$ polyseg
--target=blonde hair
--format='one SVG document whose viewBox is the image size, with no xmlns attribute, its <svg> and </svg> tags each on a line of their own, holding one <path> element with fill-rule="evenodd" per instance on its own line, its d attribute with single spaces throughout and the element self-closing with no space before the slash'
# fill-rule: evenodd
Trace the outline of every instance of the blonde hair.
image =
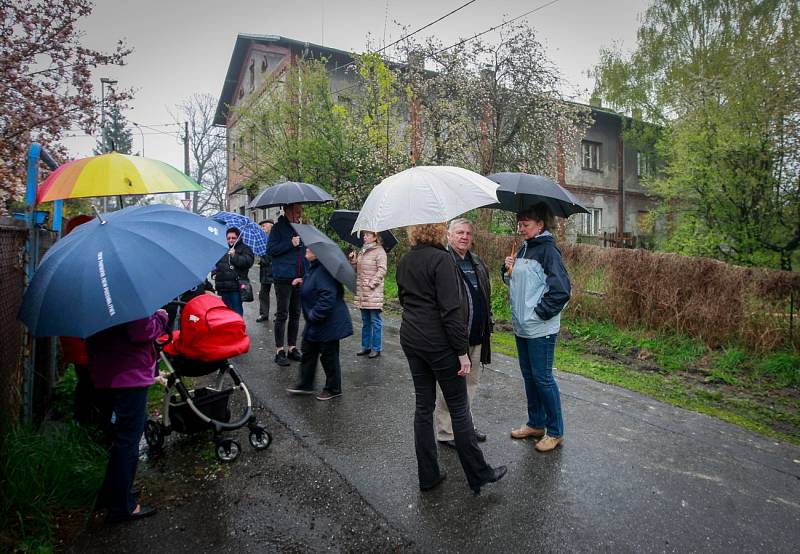
<svg viewBox="0 0 800 554">
<path fill-rule="evenodd" d="M 447 222 L 418 225 L 409 226 L 407 230 L 408 238 L 411 245 L 425 244 L 432 245 L 444 245 L 448 228 Z"/>
</svg>

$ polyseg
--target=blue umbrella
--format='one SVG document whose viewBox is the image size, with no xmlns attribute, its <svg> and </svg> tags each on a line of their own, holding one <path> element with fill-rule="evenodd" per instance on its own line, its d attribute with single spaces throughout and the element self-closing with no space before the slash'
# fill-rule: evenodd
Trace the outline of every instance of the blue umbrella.
<svg viewBox="0 0 800 554">
<path fill-rule="evenodd" d="M 19 316 L 34 336 L 72 336 L 85 338 L 109 327 L 147 317 L 181 293 L 202 282 L 215 263 L 228 249 L 225 237 L 225 226 L 172 205 L 133 206 L 106 214 L 80 226 L 50 249 L 44 257 L 25 294 Z"/>
<path fill-rule="evenodd" d="M 229 228 L 234 227 L 240 230 L 240 240 L 252 249 L 255 255 L 260 256 L 266 255 L 268 236 L 259 225 L 247 216 L 225 211 L 222 211 L 210 217 L 215 221 L 219 222 L 225 225 Z"/>
</svg>

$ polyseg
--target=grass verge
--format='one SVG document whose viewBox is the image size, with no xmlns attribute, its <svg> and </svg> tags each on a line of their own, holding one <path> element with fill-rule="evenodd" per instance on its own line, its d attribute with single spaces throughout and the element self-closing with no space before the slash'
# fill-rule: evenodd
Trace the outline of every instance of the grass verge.
<svg viewBox="0 0 800 554">
<path fill-rule="evenodd" d="M 0 551 L 50 552 L 56 536 L 58 518 L 68 512 L 92 506 L 103 479 L 107 458 L 105 450 L 95 442 L 85 430 L 73 422 L 63 423 L 51 423 L 38 430 L 28 427 L 16 427 L 4 435 L 0 456 Z"/>
<path fill-rule="evenodd" d="M 679 337 L 650 335 L 642 332 L 625 332 L 603 322 L 566 321 L 562 333 L 566 338 L 560 341 L 556 352 L 555 365 L 558 369 L 638 392 L 672 405 L 713 416 L 762 434 L 800 445 L 800 417 L 796 384 L 800 365 L 797 353 L 786 352 L 760 357 L 732 349 L 711 352 L 695 341 Z M 513 333 L 500 331 L 493 334 L 493 349 L 498 352 L 517 357 Z"/>
</svg>

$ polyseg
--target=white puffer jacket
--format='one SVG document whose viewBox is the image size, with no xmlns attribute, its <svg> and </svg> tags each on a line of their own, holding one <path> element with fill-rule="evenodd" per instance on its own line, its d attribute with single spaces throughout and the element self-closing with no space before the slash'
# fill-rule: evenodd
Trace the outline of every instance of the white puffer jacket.
<svg viewBox="0 0 800 554">
<path fill-rule="evenodd" d="M 354 304 L 357 309 L 382 309 L 384 301 L 384 279 L 387 269 L 387 255 L 383 247 L 374 242 L 360 251 L 355 260 L 351 259 L 351 263 L 356 271 L 357 275 L 357 283 Z"/>
</svg>

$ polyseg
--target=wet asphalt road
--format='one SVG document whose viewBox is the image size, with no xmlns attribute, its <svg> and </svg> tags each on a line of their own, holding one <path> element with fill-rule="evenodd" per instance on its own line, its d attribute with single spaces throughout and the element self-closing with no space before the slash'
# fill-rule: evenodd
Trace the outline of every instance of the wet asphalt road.
<svg viewBox="0 0 800 554">
<path fill-rule="evenodd" d="M 713 418 L 675 408 L 631 392 L 566 373 L 558 373 L 566 429 L 564 446 L 549 454 L 537 453 L 532 442 L 511 440 L 509 430 L 525 421 L 525 397 L 516 359 L 496 354 L 491 367 L 485 370 L 473 410 L 476 426 L 490 437 L 482 447 L 490 465 L 508 464 L 509 473 L 501 482 L 487 486 L 479 497 L 472 496 L 454 451 L 440 447 L 440 461 L 449 475 L 444 484 L 430 493 L 419 493 L 413 444 L 413 386 L 399 343 L 397 318 L 385 321 L 384 354 L 375 361 L 354 356 L 360 345 L 355 336 L 342 341 L 343 396 L 327 402 L 288 395 L 284 390 L 296 381 L 297 362 L 284 369 L 273 363 L 272 323 L 256 323 L 257 302 L 245 306 L 252 350 L 236 362 L 256 397 L 300 438 L 305 446 L 346 481 L 377 512 L 421 550 L 429 552 L 597 552 L 797 552 L 800 541 L 800 448 L 759 436 Z M 319 369 L 318 386 L 324 381 Z M 354 312 L 354 325 L 361 323 Z"/>
<path fill-rule="evenodd" d="M 482 448 L 490 465 L 508 464 L 509 475 L 475 497 L 469 489 L 454 451 L 442 446 L 439 459 L 449 478 L 433 492 L 419 492 L 412 434 L 414 396 L 411 378 L 399 345 L 397 318 L 385 318 L 384 354 L 375 361 L 354 356 L 360 344 L 355 336 L 342 341 L 343 396 L 326 402 L 288 395 L 284 390 L 296 381 L 298 363 L 284 369 L 273 363 L 272 323 L 256 323 L 257 302 L 244 307 L 252 350 L 234 361 L 252 391 L 257 415 L 275 436 L 271 448 L 258 453 L 249 447 L 245 430 L 233 433 L 244 446 L 239 459 L 220 471 L 208 465 L 208 437 L 170 437 L 164 454 L 140 465 L 143 501 L 161 507 L 155 518 L 108 528 L 97 517 L 68 548 L 72 552 L 519 552 L 797 552 L 800 541 L 800 447 L 770 440 L 712 418 L 658 403 L 641 395 L 566 373 L 558 373 L 567 439 L 561 448 L 546 454 L 536 452 L 531 441 L 511 440 L 508 432 L 525 421 L 525 397 L 516 359 L 495 354 L 492 366 L 485 370 L 473 410 L 476 426 L 490 436 Z M 361 319 L 353 312 L 357 336 Z M 324 381 L 319 369 L 318 386 Z"/>
</svg>

